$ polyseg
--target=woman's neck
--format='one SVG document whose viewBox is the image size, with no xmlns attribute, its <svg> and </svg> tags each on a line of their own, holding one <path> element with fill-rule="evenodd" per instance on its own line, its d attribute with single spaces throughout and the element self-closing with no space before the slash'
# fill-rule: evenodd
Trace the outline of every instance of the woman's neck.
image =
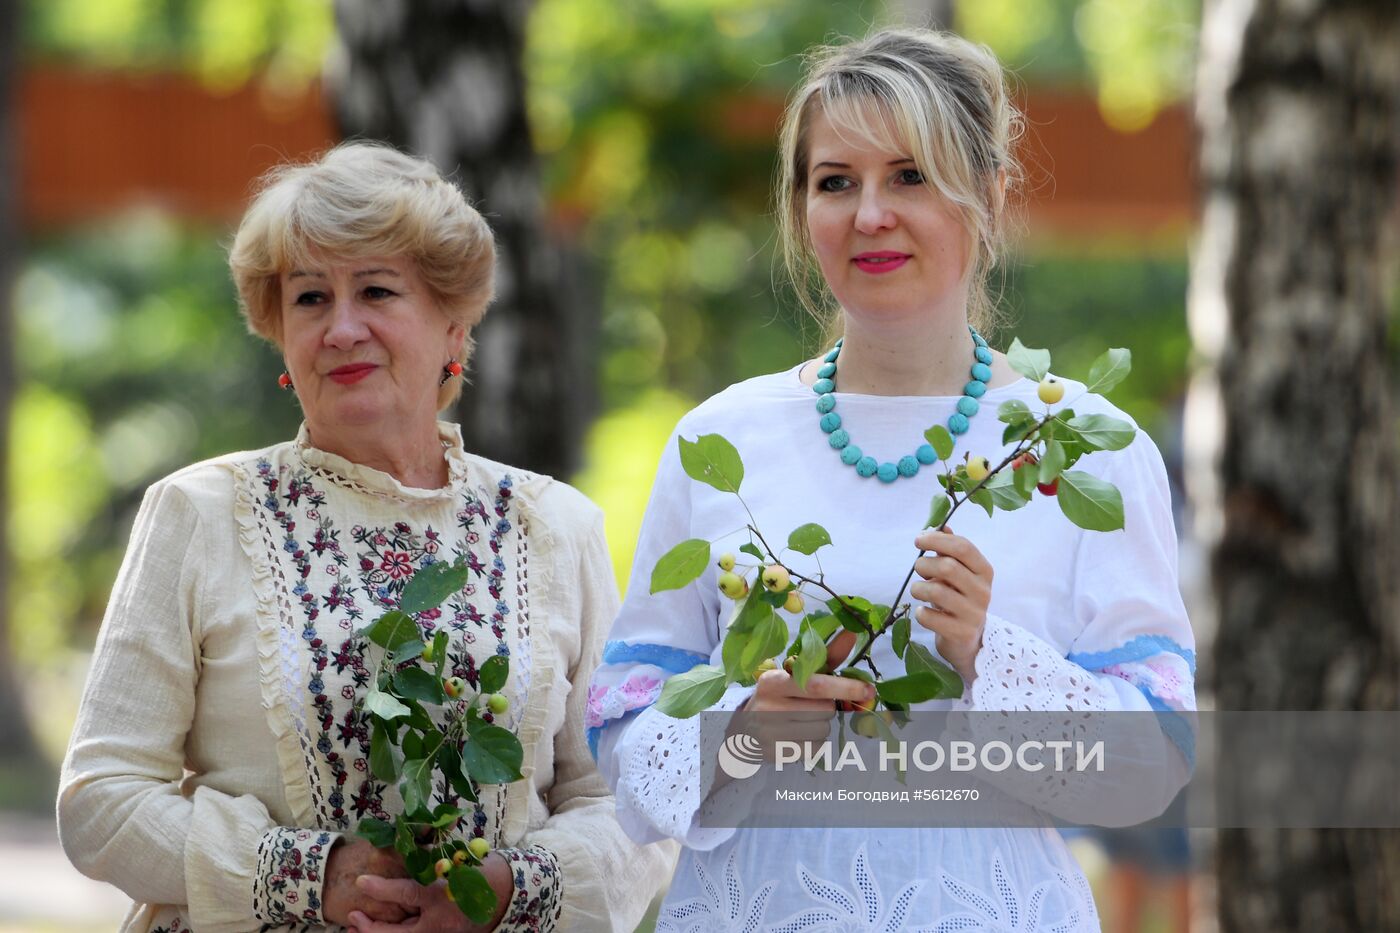
<svg viewBox="0 0 1400 933">
<path fill-rule="evenodd" d="M 915 321 L 896 328 L 883 321 L 874 326 L 847 316 L 836 384 L 839 391 L 883 396 L 959 396 L 969 380 L 969 370 L 973 362 L 973 345 L 964 315 L 940 315 L 935 318 Z"/>
<path fill-rule="evenodd" d="M 388 474 L 408 488 L 439 489 L 448 483 L 448 470 L 436 422 L 397 429 L 393 426 L 346 426 L 317 425 L 308 419 L 308 437 L 312 446 L 350 461 Z"/>
</svg>

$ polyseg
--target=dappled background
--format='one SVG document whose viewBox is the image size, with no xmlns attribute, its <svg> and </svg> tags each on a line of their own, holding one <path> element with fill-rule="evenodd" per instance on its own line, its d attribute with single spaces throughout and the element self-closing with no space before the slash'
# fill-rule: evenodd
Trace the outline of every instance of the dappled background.
<svg viewBox="0 0 1400 933">
<path fill-rule="evenodd" d="M 548 252 L 552 318 L 535 324 L 526 337 L 571 351 L 558 365 L 569 407 L 535 409 L 546 434 L 511 459 L 567 477 L 603 506 L 621 586 L 662 442 L 682 412 L 728 383 L 791 365 L 816 347 L 817 329 L 802 318 L 776 273 L 768 200 L 776 118 L 800 68 L 796 53 L 825 37 L 859 35 L 872 25 L 934 16 L 993 48 L 1012 69 L 1027 113 L 1025 223 L 1017 254 L 996 280 L 1011 325 L 992 341 L 1050 347 L 1062 372 L 1078 376 L 1105 346 L 1132 347 L 1135 370 L 1114 397 L 1159 443 L 1176 478 L 1181 462 L 1181 406 L 1188 379 L 1187 252 L 1196 204 L 1189 95 L 1200 13 L 1196 0 L 975 0 L 954 4 L 780 0 L 503 0 L 475 5 L 516 9 L 524 44 L 510 57 L 515 79 L 464 70 L 437 106 L 474 108 L 479 93 L 508 106 L 510 80 L 522 81 L 532 163 L 515 202 L 486 179 L 471 192 L 487 215 L 521 223 L 506 253 Z M 14 66 L 15 200 L 23 247 L 15 273 L 8 369 L 13 375 L 7 452 L 8 624 L 0 680 L 18 687 L 32 744 L 16 732 L 0 766 L 0 836 L 45 823 L 90 650 L 140 495 L 152 480 L 196 459 L 291 438 L 299 421 L 293 398 L 276 388 L 277 355 L 243 331 L 223 253 L 254 176 L 273 162 L 325 149 L 357 124 L 353 66 L 361 50 L 402 4 L 340 3 L 340 22 L 329 0 L 38 0 L 24 5 Z M 38 877 L 17 874 L 24 849 L 12 843 L 0 882 L 0 929 L 110 929 L 113 901 L 67 897 L 60 863 L 43 862 Z M 510 327 L 537 307 L 518 280 L 489 319 L 497 348 L 513 346 Z M 514 420 L 464 408 L 485 451 L 508 450 Z M 435 113 L 399 116 L 431 155 Z M 480 371 L 480 398 L 511 389 L 507 376 Z M 470 182 L 483 177 L 465 155 L 442 166 Z M 411 31 L 390 58 L 416 54 Z M 536 397 L 528 371 L 518 395 Z"/>
</svg>

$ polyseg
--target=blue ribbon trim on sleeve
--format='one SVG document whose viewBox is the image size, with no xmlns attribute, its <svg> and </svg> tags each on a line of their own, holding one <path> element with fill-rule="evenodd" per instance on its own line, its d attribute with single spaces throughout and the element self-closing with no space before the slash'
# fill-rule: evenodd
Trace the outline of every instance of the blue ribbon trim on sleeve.
<svg viewBox="0 0 1400 933">
<path fill-rule="evenodd" d="M 622 641 L 610 641 L 605 644 L 602 659 L 602 664 L 623 664 L 628 663 L 652 665 L 673 674 L 685 673 L 699 664 L 708 663 L 710 655 L 675 648 L 670 646 L 646 643 L 630 643 Z"/>
<path fill-rule="evenodd" d="M 1187 762 L 1189 770 L 1194 771 L 1196 761 L 1195 748 L 1195 733 L 1187 719 L 1179 710 L 1174 709 L 1149 691 L 1139 687 L 1146 697 L 1153 710 L 1159 713 L 1158 722 L 1163 731 L 1182 753 Z"/>
<path fill-rule="evenodd" d="M 1165 635 L 1140 635 L 1118 648 L 1101 652 L 1072 653 L 1067 656 L 1068 660 L 1090 671 L 1098 671 L 1116 664 L 1137 662 L 1158 654 L 1169 653 L 1180 657 L 1186 661 L 1193 678 L 1196 673 L 1196 655 L 1194 651 L 1186 648 Z"/>
</svg>

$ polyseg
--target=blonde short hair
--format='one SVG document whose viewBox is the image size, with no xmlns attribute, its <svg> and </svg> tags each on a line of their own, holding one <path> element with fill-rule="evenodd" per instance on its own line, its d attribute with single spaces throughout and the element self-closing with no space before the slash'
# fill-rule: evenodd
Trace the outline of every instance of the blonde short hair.
<svg viewBox="0 0 1400 933">
<path fill-rule="evenodd" d="M 481 319 L 494 293 L 495 244 L 493 234 L 480 213 L 428 162 L 381 144 L 359 141 L 340 144 L 313 161 L 275 166 L 259 180 L 257 193 L 241 222 L 228 259 L 248 329 L 281 348 L 281 274 L 314 264 L 317 256 L 349 260 L 372 256 L 401 257 L 411 259 L 441 311 L 468 331 L 462 354 L 464 363 L 472 351 L 471 330 Z M 439 391 L 439 410 L 455 402 L 464 380 L 451 378 Z"/>
<path fill-rule="evenodd" d="M 1006 193 L 1019 186 L 1020 169 L 1012 150 L 1022 128 L 1022 116 L 1009 98 L 1003 69 L 990 49 L 950 33 L 919 29 L 888 29 L 846 44 L 819 47 L 808 52 L 804 81 L 790 99 L 781 122 L 775 204 L 784 264 L 804 308 L 830 331 L 837 323 L 835 301 L 819 271 L 806 222 L 806 190 L 809 179 L 808 137 L 813 114 L 819 111 L 836 127 L 887 149 L 909 152 L 928 185 L 957 211 L 974 246 L 968 253 L 972 276 L 969 298 L 969 322 L 983 330 L 995 324 L 995 304 L 987 290 L 988 274 L 1003 250 L 1007 223 Z"/>
</svg>

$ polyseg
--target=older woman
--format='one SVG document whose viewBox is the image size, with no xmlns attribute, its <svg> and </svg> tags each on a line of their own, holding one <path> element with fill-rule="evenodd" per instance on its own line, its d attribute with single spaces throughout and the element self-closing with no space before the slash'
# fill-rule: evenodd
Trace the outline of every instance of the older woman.
<svg viewBox="0 0 1400 933">
<path fill-rule="evenodd" d="M 669 867 L 670 851 L 638 847 L 625 837 L 583 739 L 586 684 L 617 606 L 599 510 L 566 484 L 474 456 L 463 449 L 459 430 L 435 416 L 458 395 L 471 332 L 492 296 L 494 245 L 485 221 L 429 164 L 384 147 L 357 143 L 340 146 L 318 161 L 273 171 L 242 222 L 231 252 L 232 270 L 250 330 L 277 345 L 306 420 L 296 440 L 195 464 L 152 485 L 145 498 L 108 608 L 63 773 L 58 805 L 60 834 L 68 855 L 84 874 L 116 884 L 135 900 L 124 930 L 235 931 L 274 927 L 441 930 L 474 928 L 441 892 L 409 880 L 399 856 L 352 835 L 358 820 L 400 812 L 398 791 L 372 775 L 368 718 L 358 702 L 373 682 L 370 644 L 356 631 L 393 606 L 412 572 L 440 558 L 462 557 L 474 571 L 467 586 L 415 620 L 424 634 L 449 633 L 448 667 L 469 682 L 492 655 L 510 656 L 509 711 L 496 721 L 517 733 L 524 750 L 523 781 L 485 790 L 457 829 L 493 845 L 482 868 L 496 893 L 495 930 L 632 930 Z"/>
</svg>

